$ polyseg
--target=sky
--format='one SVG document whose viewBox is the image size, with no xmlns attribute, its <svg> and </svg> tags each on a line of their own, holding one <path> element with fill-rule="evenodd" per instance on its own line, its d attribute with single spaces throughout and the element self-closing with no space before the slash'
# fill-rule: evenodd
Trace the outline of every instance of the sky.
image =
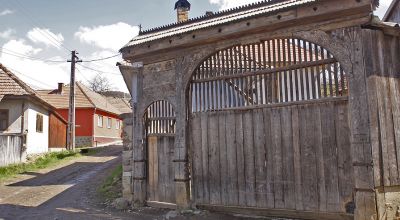
<svg viewBox="0 0 400 220">
<path fill-rule="evenodd" d="M 113 58 L 100 61 L 78 63 L 76 76 L 78 81 L 87 82 L 99 73 L 108 78 L 115 90 L 126 92 L 128 91 L 121 75 L 115 64 L 122 58 L 118 54 L 118 50 L 122 47 L 131 39 L 138 34 L 140 24 L 145 29 L 176 22 L 176 13 L 173 9 L 176 0 L 74 0 L 67 1 L 62 0 L 0 0 L 0 62 L 7 67 L 19 77 L 35 89 L 55 89 L 58 82 L 69 84 L 70 63 L 66 62 L 71 56 L 69 51 L 77 49 L 79 58 L 84 61 L 96 60 L 100 58 L 114 57 Z M 196 17 L 202 15 L 207 11 L 217 11 L 259 1 L 260 0 L 189 0 L 193 6 L 189 17 Z M 382 18 L 392 0 L 381 0 L 381 6 L 375 13 Z"/>
</svg>

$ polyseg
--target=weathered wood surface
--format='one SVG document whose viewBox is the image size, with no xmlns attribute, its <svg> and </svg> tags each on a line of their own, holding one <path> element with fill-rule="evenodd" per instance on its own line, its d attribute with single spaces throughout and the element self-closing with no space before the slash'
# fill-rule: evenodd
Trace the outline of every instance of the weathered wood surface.
<svg viewBox="0 0 400 220">
<path fill-rule="evenodd" d="M 173 164 L 174 142 L 174 137 L 169 137 L 149 136 L 148 139 L 148 201 L 154 201 L 168 203 L 175 203 L 175 188 L 174 175 Z"/>
<path fill-rule="evenodd" d="M 153 103 L 148 107 L 144 117 L 146 130 L 145 130 L 147 141 L 147 180 L 148 184 L 147 191 L 147 200 L 151 202 L 147 205 L 156 204 L 161 204 L 165 203 L 172 204 L 176 203 L 175 186 L 175 168 L 174 164 L 175 142 L 175 134 L 176 130 L 175 126 L 176 122 L 175 115 L 176 115 L 172 105 L 166 101 L 162 100 Z"/>
<path fill-rule="evenodd" d="M 374 89 L 370 93 L 375 97 L 371 97 L 371 106 L 370 110 L 372 117 L 371 116 L 372 132 L 371 137 L 372 141 L 375 172 L 375 186 L 396 186 L 400 184 L 400 164 L 398 159 L 400 155 L 400 79 L 394 78 L 374 76 L 369 78 L 369 86 Z"/>
<path fill-rule="evenodd" d="M 352 177 L 353 173 L 352 164 L 348 162 L 350 153 L 350 137 L 347 113 L 347 101 L 340 100 L 332 102 L 247 110 L 232 110 L 209 113 L 192 113 L 190 120 L 190 134 L 192 146 L 193 186 L 195 193 L 194 200 L 197 204 L 247 207 L 318 212 L 325 213 L 345 213 L 346 203 L 352 201 L 352 191 L 354 183 Z M 228 181 L 220 179 L 225 176 Z"/>
<path fill-rule="evenodd" d="M 22 136 L 20 135 L 0 135 L 0 167 L 18 163 L 22 162 L 23 160 L 22 156 L 24 152 L 23 153 Z"/>
</svg>

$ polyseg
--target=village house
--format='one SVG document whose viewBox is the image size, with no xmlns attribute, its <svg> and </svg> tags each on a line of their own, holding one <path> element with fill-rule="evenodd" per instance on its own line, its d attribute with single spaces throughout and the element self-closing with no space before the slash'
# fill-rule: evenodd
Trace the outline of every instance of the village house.
<svg viewBox="0 0 400 220">
<path fill-rule="evenodd" d="M 392 23 L 382 22 L 372 14 L 379 4 L 379 0 L 267 0 L 238 8 L 212 13 L 196 18 L 189 19 L 190 3 L 186 0 L 178 0 L 175 5 L 179 22 L 148 30 L 143 30 L 120 50 L 124 58 L 118 65 L 132 96 L 133 114 L 123 120 L 128 122 L 125 127 L 130 139 L 126 140 L 123 158 L 123 196 L 135 206 L 149 206 L 175 208 L 195 207 L 215 211 L 279 217 L 313 219 L 347 219 L 366 220 L 398 217 L 400 213 L 400 165 L 397 158 L 400 154 L 400 53 L 400 28 Z"/>
<path fill-rule="evenodd" d="M 26 159 L 26 155 L 47 153 L 53 149 L 65 149 L 66 145 L 66 132 L 67 122 L 57 113 L 55 108 L 43 99 L 32 89 L 4 66 L 0 64 L 0 167 L 8 164 L 21 162 Z"/>
<path fill-rule="evenodd" d="M 90 147 L 116 143 L 121 141 L 121 134 L 122 122 L 120 118 L 121 110 L 116 107 L 107 100 L 107 98 L 91 90 L 83 84 L 77 81 L 76 86 L 76 147 Z M 65 85 L 59 82 L 58 88 L 54 90 L 43 90 L 37 91 L 46 101 L 52 104 L 56 108 L 58 113 L 66 120 L 68 120 L 69 90 L 69 85 Z"/>
</svg>

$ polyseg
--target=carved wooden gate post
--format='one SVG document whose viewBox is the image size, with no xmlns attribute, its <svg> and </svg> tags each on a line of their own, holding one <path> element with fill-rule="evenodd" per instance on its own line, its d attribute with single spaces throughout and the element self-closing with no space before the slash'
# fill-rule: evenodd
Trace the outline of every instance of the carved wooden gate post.
<svg viewBox="0 0 400 220">
<path fill-rule="evenodd" d="M 188 61 L 189 63 L 190 59 L 181 58 L 177 61 L 176 72 L 176 128 L 174 165 L 175 167 L 175 181 L 176 203 L 179 208 L 188 208 L 190 199 L 190 184 L 188 164 L 187 127 L 187 123 L 186 90 L 184 82 L 184 77 L 189 68 Z"/>
<path fill-rule="evenodd" d="M 136 207 L 144 206 L 146 199 L 146 168 L 145 151 L 143 132 L 142 116 L 142 112 L 138 111 L 140 105 L 143 100 L 141 99 L 142 89 L 143 69 L 143 65 L 139 65 L 134 68 L 135 74 L 137 74 L 136 80 L 132 80 L 132 88 L 133 110 L 133 127 L 134 125 L 133 134 L 133 192 L 133 205 Z M 135 95 L 138 98 L 135 101 Z"/>
<path fill-rule="evenodd" d="M 347 42 L 349 57 L 352 68 L 350 73 L 349 71 L 349 87 L 350 91 L 349 108 L 349 112 L 351 136 L 351 140 L 352 160 L 355 177 L 354 196 L 355 208 L 355 219 L 357 220 L 372 219 L 377 217 L 376 208 L 376 204 L 374 188 L 373 173 L 372 144 L 371 146 L 370 135 L 371 133 L 369 125 L 369 110 L 367 93 L 366 74 L 363 52 L 362 37 L 362 29 L 359 27 L 345 28 L 345 42 Z"/>
</svg>

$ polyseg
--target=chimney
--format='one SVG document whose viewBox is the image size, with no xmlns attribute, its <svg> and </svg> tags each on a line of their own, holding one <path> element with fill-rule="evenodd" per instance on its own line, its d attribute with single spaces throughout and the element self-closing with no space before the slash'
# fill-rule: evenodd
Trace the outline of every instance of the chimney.
<svg viewBox="0 0 400 220">
<path fill-rule="evenodd" d="M 60 94 L 64 93 L 63 92 L 64 83 L 58 83 L 58 89 L 57 93 Z"/>
<path fill-rule="evenodd" d="M 175 10 L 177 10 L 177 15 L 178 23 L 187 21 L 189 18 L 189 13 L 191 5 L 187 0 L 178 0 L 175 5 Z"/>
</svg>

